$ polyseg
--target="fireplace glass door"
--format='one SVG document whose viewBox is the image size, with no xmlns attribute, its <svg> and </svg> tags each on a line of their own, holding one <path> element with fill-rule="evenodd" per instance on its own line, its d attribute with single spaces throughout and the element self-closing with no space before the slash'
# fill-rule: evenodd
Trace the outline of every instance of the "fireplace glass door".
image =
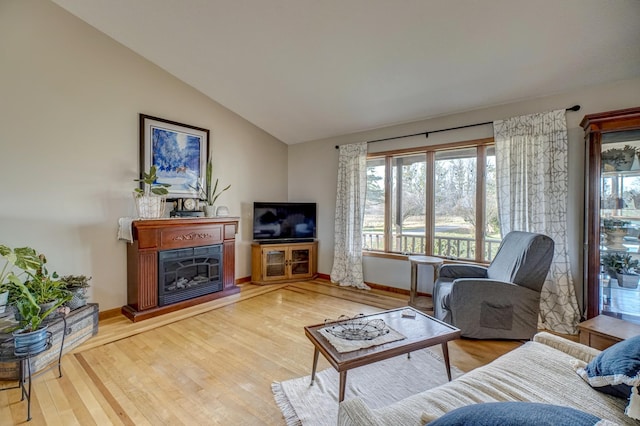
<svg viewBox="0 0 640 426">
<path fill-rule="evenodd" d="M 222 245 L 217 245 L 171 250 L 159 252 L 159 296 L 159 307 L 222 290 L 223 286 L 222 273 Z"/>
</svg>

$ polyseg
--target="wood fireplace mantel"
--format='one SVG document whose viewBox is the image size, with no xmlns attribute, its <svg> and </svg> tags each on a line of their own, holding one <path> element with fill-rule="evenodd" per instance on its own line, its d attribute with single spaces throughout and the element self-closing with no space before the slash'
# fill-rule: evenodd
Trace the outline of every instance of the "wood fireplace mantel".
<svg viewBox="0 0 640 426">
<path fill-rule="evenodd" d="M 135 322 L 236 293 L 241 290 L 235 284 L 235 238 L 238 228 L 239 217 L 209 218 L 197 217 L 199 218 L 175 218 L 144 220 L 137 220 L 132 223 L 133 242 L 127 247 L 127 305 L 122 307 L 122 313 Z M 223 290 L 165 306 L 158 306 L 158 251 L 203 246 L 222 243 L 223 257 Z"/>
</svg>

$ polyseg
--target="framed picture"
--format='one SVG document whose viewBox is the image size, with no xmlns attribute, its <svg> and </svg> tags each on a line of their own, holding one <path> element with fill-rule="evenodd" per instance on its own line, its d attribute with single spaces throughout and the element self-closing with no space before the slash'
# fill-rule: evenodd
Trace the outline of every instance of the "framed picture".
<svg viewBox="0 0 640 426">
<path fill-rule="evenodd" d="M 157 171 L 157 183 L 165 183 L 170 184 L 168 198 L 197 197 L 198 193 L 194 188 L 204 179 L 208 154 L 209 130 L 142 114 L 140 114 L 140 164 L 141 172 L 148 172 L 151 166 L 155 164 Z"/>
</svg>

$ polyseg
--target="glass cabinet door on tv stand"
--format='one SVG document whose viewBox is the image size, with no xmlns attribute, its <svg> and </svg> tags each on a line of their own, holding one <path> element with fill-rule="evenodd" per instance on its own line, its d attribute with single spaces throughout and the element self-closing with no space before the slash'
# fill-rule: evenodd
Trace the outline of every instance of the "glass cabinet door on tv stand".
<svg viewBox="0 0 640 426">
<path fill-rule="evenodd" d="M 587 115 L 581 123 L 586 134 L 587 169 L 585 187 L 585 270 L 587 319 L 602 314 L 640 323 L 640 131 L 640 108 Z"/>
<path fill-rule="evenodd" d="M 274 283 L 281 282 L 311 279 L 317 275 L 317 241 L 307 243 L 290 243 L 268 244 L 252 243 L 252 282 L 258 284 Z"/>
</svg>

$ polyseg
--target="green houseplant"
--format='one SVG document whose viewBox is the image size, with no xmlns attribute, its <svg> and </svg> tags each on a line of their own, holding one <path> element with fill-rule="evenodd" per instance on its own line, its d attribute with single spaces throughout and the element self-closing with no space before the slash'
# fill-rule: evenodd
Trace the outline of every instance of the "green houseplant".
<svg viewBox="0 0 640 426">
<path fill-rule="evenodd" d="M 155 165 L 152 165 L 148 173 L 143 171 L 142 178 L 133 180 L 141 183 L 142 188 L 134 188 L 134 196 L 138 217 L 143 218 L 158 218 L 163 217 L 166 203 L 166 196 L 168 193 L 168 188 L 172 185 L 165 183 L 157 183 L 157 169 Z"/>
<path fill-rule="evenodd" d="M 5 245 L 0 245 L 0 256 L 4 259 L 4 263 L 0 272 L 0 313 L 4 313 L 9 302 L 9 297 L 12 284 L 8 277 L 14 275 L 18 276 L 26 273 L 26 271 L 34 271 L 40 266 L 40 261 L 35 250 L 29 247 L 11 248 Z"/>
<path fill-rule="evenodd" d="M 612 148 L 602 152 L 601 157 L 604 171 L 627 171 L 631 169 L 636 153 L 636 148 L 626 145 L 622 148 Z"/>
<path fill-rule="evenodd" d="M 213 165 L 211 160 L 209 160 L 206 166 L 204 183 L 199 182 L 197 187 L 195 188 L 199 194 L 199 198 L 205 201 L 205 205 L 204 209 L 206 217 L 214 217 L 214 206 L 215 202 L 223 192 L 227 191 L 232 186 L 229 185 L 218 191 L 219 180 L 217 177 L 214 184 L 213 181 Z"/>
<path fill-rule="evenodd" d="M 19 355 L 38 352 L 46 347 L 47 339 L 46 326 L 42 326 L 42 322 L 59 307 L 70 299 L 70 293 L 65 290 L 55 273 L 49 274 L 46 268 L 46 258 L 43 254 L 39 254 L 33 249 L 28 247 L 13 249 L 3 245 L 0 248 L 0 253 L 5 260 L 5 264 L 2 270 L 3 287 L 9 291 L 9 303 L 15 307 L 18 325 L 8 331 L 13 331 L 15 349 L 15 353 Z"/>
<path fill-rule="evenodd" d="M 70 292 L 72 295 L 71 299 L 67 302 L 67 306 L 72 310 L 73 310 L 86 305 L 87 298 L 86 294 L 87 290 L 90 286 L 89 281 L 92 279 L 83 275 L 69 275 L 61 277 L 60 279 L 66 290 Z"/>
<path fill-rule="evenodd" d="M 68 300 L 67 298 L 60 299 L 51 304 L 46 310 L 37 302 L 36 298 L 22 281 L 15 275 L 11 275 L 9 279 L 14 287 L 19 291 L 14 304 L 18 314 L 18 324 L 13 332 L 14 342 L 14 351 L 16 355 L 23 355 L 29 353 L 38 353 L 47 347 L 47 325 L 42 326 L 42 322 Z"/>
<path fill-rule="evenodd" d="M 33 270 L 25 270 L 24 279 L 20 281 L 29 292 L 38 305 L 42 305 L 43 310 L 47 310 L 49 306 L 55 304 L 58 300 L 68 301 L 71 296 L 70 292 L 66 290 L 65 286 L 60 280 L 56 272 L 49 273 L 46 267 L 47 259 L 42 253 L 37 256 L 38 262 L 38 266 Z M 10 295 L 10 304 L 23 296 L 21 287 L 16 289 L 15 284 L 15 280 L 11 280 L 13 285 L 12 295 Z"/>
<path fill-rule="evenodd" d="M 615 276 L 618 283 L 621 287 L 636 288 L 640 279 L 640 275 L 636 272 L 640 263 L 638 259 L 634 259 L 630 254 L 624 253 L 614 252 L 605 254 L 602 258 L 602 263 L 609 273 L 610 275 Z"/>
</svg>

